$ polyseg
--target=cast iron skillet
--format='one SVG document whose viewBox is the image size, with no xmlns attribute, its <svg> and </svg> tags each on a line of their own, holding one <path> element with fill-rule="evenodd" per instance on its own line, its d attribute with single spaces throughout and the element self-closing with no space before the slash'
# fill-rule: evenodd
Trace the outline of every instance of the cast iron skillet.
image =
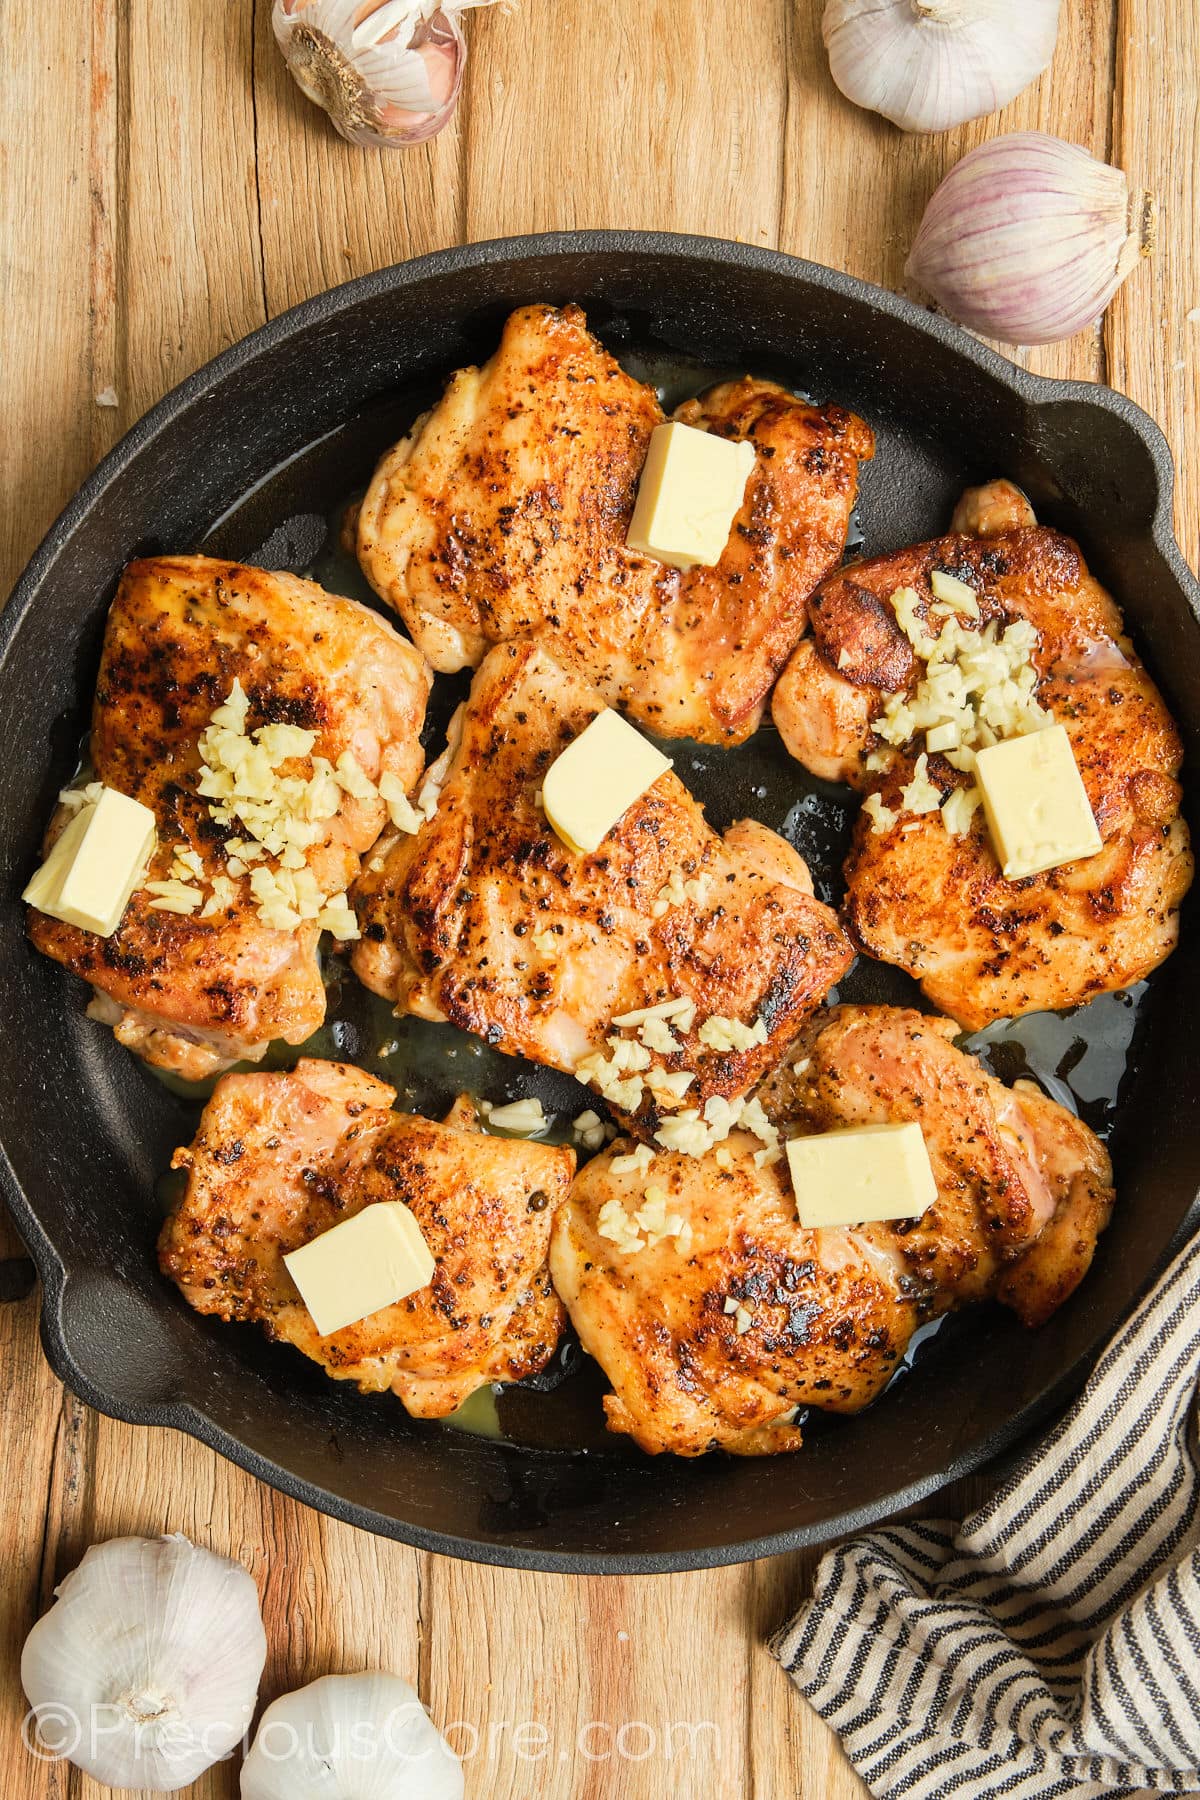
<svg viewBox="0 0 1200 1800">
<path fill-rule="evenodd" d="M 1120 1204 L 1085 1285 L 1044 1330 L 1030 1334 L 997 1308 L 956 1319 L 867 1415 L 818 1427 L 802 1454 L 775 1460 L 647 1458 L 595 1430 L 596 1386 L 577 1376 L 550 1395 L 520 1395 L 518 1444 L 410 1422 L 397 1401 L 360 1397 L 254 1331 L 197 1318 L 157 1272 L 153 1251 L 161 1210 L 154 1183 L 196 1116 L 83 1016 L 84 990 L 27 948 L 18 899 L 58 786 L 71 774 L 88 714 L 103 621 L 121 565 L 138 552 L 199 548 L 302 568 L 322 538 L 321 514 L 364 479 L 376 454 L 456 366 L 488 355 L 507 310 L 530 299 L 580 300 L 610 346 L 661 369 L 751 369 L 862 411 L 879 431 L 879 452 L 864 481 L 859 520 L 868 552 L 897 546 L 941 530 L 964 483 L 1003 473 L 1023 485 L 1045 520 L 1078 536 L 1099 576 L 1117 593 L 1200 768 L 1200 594 L 1171 536 L 1171 461 L 1160 431 L 1127 400 L 1104 389 L 1035 379 L 893 295 L 813 265 L 731 243 L 669 236 L 595 232 L 508 240 L 452 250 L 372 275 L 317 298 L 268 325 L 187 380 L 127 435 L 58 520 L 21 581 L 0 625 L 0 1176 L 43 1281 L 42 1337 L 52 1366 L 87 1403 L 129 1421 L 182 1428 L 284 1491 L 357 1525 L 440 1552 L 553 1571 L 659 1571 L 717 1564 L 820 1541 L 895 1512 L 1010 1445 L 1077 1386 L 1088 1360 L 1196 1219 L 1200 1168 L 1200 938 L 1188 932 L 1145 1005 L 1112 1139 Z M 762 767 L 768 822 L 785 823 L 831 881 L 847 810 L 805 781 L 767 733 L 743 769 L 734 753 L 705 753 L 684 768 L 720 827 L 741 811 Z M 845 996 L 911 995 L 878 967 L 860 967 Z M 351 1009 L 331 1045 L 353 1054 L 365 1041 Z M 438 1072 L 418 1059 L 408 1091 L 436 1093 Z M 800 799 L 784 821 L 777 800 L 786 779 Z"/>
</svg>

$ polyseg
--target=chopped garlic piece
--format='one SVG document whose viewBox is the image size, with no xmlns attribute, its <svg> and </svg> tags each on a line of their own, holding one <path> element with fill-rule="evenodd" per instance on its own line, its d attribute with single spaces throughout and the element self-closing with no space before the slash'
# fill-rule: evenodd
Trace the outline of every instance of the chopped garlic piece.
<svg viewBox="0 0 1200 1800">
<path fill-rule="evenodd" d="M 378 786 L 379 795 L 387 807 L 390 822 L 399 830 L 411 835 L 419 831 L 425 821 L 423 816 L 411 803 L 399 778 L 389 771 L 382 774 Z"/>
<path fill-rule="evenodd" d="M 757 1096 L 731 1101 L 721 1096 L 711 1096 L 705 1103 L 702 1115 L 699 1109 L 691 1108 L 662 1120 L 655 1134 L 655 1140 L 665 1149 L 699 1158 L 739 1127 L 757 1136 L 763 1144 L 773 1146 L 778 1143 L 779 1134 L 768 1118 Z"/>
<path fill-rule="evenodd" d="M 336 765 L 334 777 L 339 787 L 352 798 L 370 800 L 377 797 L 378 791 L 375 785 L 367 776 L 351 752 L 347 750 L 340 755 Z"/>
<path fill-rule="evenodd" d="M 204 895 L 201 889 L 176 879 L 147 882 L 144 889 L 156 897 L 149 902 L 149 909 L 189 916 L 200 908 L 204 900 Z"/>
<path fill-rule="evenodd" d="M 651 1019 L 670 1019 L 690 1008 L 694 1011 L 694 1003 L 686 999 L 676 998 L 651 1006 L 613 1017 L 612 1024 L 617 1027 L 631 1027 L 638 1026 Z"/>
<path fill-rule="evenodd" d="M 877 834 L 885 832 L 892 828 L 898 821 L 900 814 L 884 805 L 878 793 L 871 793 L 863 803 L 862 812 L 871 819 L 873 832 Z"/>
<path fill-rule="evenodd" d="M 608 1166 L 612 1174 L 642 1174 L 655 1159 L 655 1152 L 646 1144 L 638 1143 L 632 1152 L 613 1158 Z"/>
<path fill-rule="evenodd" d="M 979 619 L 981 615 L 975 590 L 966 583 L 944 571 L 935 568 L 930 575 L 930 585 L 934 597 L 956 611 L 974 619 Z"/>
<path fill-rule="evenodd" d="M 715 1014 L 704 1021 L 700 1025 L 697 1035 L 702 1044 L 719 1052 L 744 1051 L 766 1043 L 769 1035 L 765 1022 L 759 1017 L 752 1026 L 738 1020 Z"/>
<path fill-rule="evenodd" d="M 918 655 L 926 659 L 933 649 L 934 640 L 927 630 L 918 610 L 921 604 L 920 595 L 911 587 L 903 587 L 896 590 L 891 597 L 892 606 L 901 629 Z"/>
<path fill-rule="evenodd" d="M 573 1122 L 573 1137 L 582 1148 L 595 1151 L 601 1148 L 605 1140 L 605 1127 L 603 1122 L 595 1112 L 589 1109 L 577 1116 Z"/>
<path fill-rule="evenodd" d="M 211 883 L 211 892 L 200 911 L 200 917 L 207 918 L 226 910 L 235 904 L 237 896 L 237 887 L 235 882 L 225 875 L 218 874 L 213 877 Z"/>
<path fill-rule="evenodd" d="M 67 787 L 59 792 L 58 803 L 70 812 L 74 812 L 84 805 L 93 805 L 97 804 L 104 790 L 101 781 L 93 781 L 82 787 Z"/>
<path fill-rule="evenodd" d="M 953 720 L 931 729 L 926 736 L 926 752 L 933 754 L 958 749 L 961 741 L 961 725 Z"/>
<path fill-rule="evenodd" d="M 621 1201 L 614 1198 L 607 1201 L 600 1207 L 597 1217 L 597 1234 L 613 1242 L 623 1253 L 632 1254 L 644 1248 L 645 1240 L 638 1231 Z"/>
<path fill-rule="evenodd" d="M 683 1097 L 695 1079 L 694 1073 L 686 1070 L 669 1071 L 652 1068 L 646 1077 L 646 1084 L 657 1099 L 665 1097 L 677 1101 Z"/>
<path fill-rule="evenodd" d="M 661 1018 L 648 1018 L 637 1028 L 640 1041 L 649 1049 L 664 1055 L 674 1054 L 680 1047 L 679 1042 L 667 1021 Z"/>
<path fill-rule="evenodd" d="M 486 1116 L 489 1128 L 525 1137 L 531 1137 L 545 1130 L 550 1122 L 545 1116 L 540 1099 L 536 1097 L 527 1097 L 498 1107 L 492 1106 Z"/>
<path fill-rule="evenodd" d="M 943 823 L 948 833 L 953 836 L 963 836 L 970 828 L 973 816 L 981 803 L 981 794 L 977 786 L 964 789 L 957 789 L 948 796 L 941 809 Z"/>
<path fill-rule="evenodd" d="M 918 757 L 912 780 L 902 788 L 901 795 L 904 811 L 914 814 L 923 814 L 939 810 L 943 796 L 937 786 L 929 780 L 927 772 L 927 755 L 923 753 Z"/>
</svg>

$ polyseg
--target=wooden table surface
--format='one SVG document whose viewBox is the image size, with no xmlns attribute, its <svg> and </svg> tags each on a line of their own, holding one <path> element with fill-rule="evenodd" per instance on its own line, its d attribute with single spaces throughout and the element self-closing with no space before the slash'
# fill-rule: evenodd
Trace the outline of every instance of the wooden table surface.
<svg viewBox="0 0 1200 1800">
<path fill-rule="evenodd" d="M 1182 461 L 1176 502 L 1181 541 L 1194 563 L 1200 531 L 1200 466 L 1188 457 L 1187 429 L 1200 417 L 1200 223 L 1198 219 L 1200 17 L 1194 0 L 1067 0 L 1053 69 L 999 117 L 932 140 L 908 138 L 844 102 L 830 83 L 820 42 L 820 0 L 524 0 L 519 11 L 470 17 L 471 61 L 458 119 L 431 146 L 383 154 L 346 146 L 290 83 L 272 42 L 269 0 L 164 6 L 157 0 L 0 0 L 4 332 L 0 453 L 0 593 L 6 592 L 52 518 L 98 457 L 169 387 L 271 315 L 345 278 L 460 240 L 583 225 L 672 228 L 780 247 L 897 288 L 922 206 L 944 171 L 972 144 L 1003 129 L 1037 126 L 1081 143 L 1158 191 L 1163 208 L 1158 254 L 1122 290 L 1099 329 L 1020 359 L 1041 372 L 1110 381 L 1157 416 Z M 469 1795 L 582 1800 L 588 1796 L 845 1800 L 865 1792 L 761 1643 L 805 1593 L 813 1559 L 798 1555 L 715 1573 L 632 1579 L 542 1577 L 453 1563 L 364 1535 L 281 1498 L 182 1435 L 128 1428 L 85 1409 L 50 1375 L 37 1342 L 37 1297 L 14 1262 L 0 1267 L 3 1418 L 0 1464 L 0 1792 L 88 1800 L 102 1791 L 76 1772 L 32 1761 L 20 1747 L 19 1644 L 53 1588 L 91 1540 L 177 1529 L 246 1561 L 259 1580 L 270 1643 L 266 1696 L 326 1672 L 376 1665 L 413 1679 L 437 1719 L 469 1750 Z M 190 1790 L 208 1800 L 237 1792 L 229 1763 Z M 705 1724 L 692 1752 L 669 1726 Z"/>
</svg>

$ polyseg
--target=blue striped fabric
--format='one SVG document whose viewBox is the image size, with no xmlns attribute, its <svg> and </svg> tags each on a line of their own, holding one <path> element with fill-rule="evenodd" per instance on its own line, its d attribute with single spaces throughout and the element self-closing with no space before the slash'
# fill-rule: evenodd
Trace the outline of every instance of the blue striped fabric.
<svg viewBox="0 0 1200 1800">
<path fill-rule="evenodd" d="M 1025 1467 L 964 1523 L 922 1521 L 865 1535 L 828 1553 L 818 1569 L 814 1598 L 770 1646 L 816 1710 L 835 1729 L 868 1788 L 882 1800 L 999 1800 L 1126 1800 L 1158 1793 L 1200 1794 L 1200 1485 L 1194 1434 L 1200 1364 L 1200 1241 L 1198 1237 L 1181 1255 L 1102 1358 L 1078 1403 Z"/>
</svg>

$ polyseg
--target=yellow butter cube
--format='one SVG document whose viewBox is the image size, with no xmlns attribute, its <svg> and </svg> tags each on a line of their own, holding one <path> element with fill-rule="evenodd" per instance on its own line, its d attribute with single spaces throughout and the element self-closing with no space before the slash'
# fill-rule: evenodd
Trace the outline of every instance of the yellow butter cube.
<svg viewBox="0 0 1200 1800">
<path fill-rule="evenodd" d="M 437 1264 L 410 1209 L 399 1201 L 374 1203 L 286 1256 L 283 1260 L 320 1335 L 327 1336 L 393 1304 L 430 1284 Z"/>
<path fill-rule="evenodd" d="M 117 929 L 131 895 L 142 879 L 155 845 L 155 817 L 153 811 L 131 798 L 105 786 L 96 802 L 80 807 L 57 838 L 47 858 L 25 888 L 22 899 L 44 913 L 71 925 L 107 938 Z"/>
<path fill-rule="evenodd" d="M 851 1128 L 790 1140 L 786 1147 L 800 1223 L 807 1229 L 851 1226 L 872 1221 L 919 1218 L 937 1197 L 937 1189 L 922 1131 L 916 1122 Z"/>
<path fill-rule="evenodd" d="M 543 781 L 542 805 L 550 824 L 565 844 L 578 853 L 593 853 L 631 805 L 673 764 L 618 714 L 607 709 L 596 716 L 552 764 Z"/>
<path fill-rule="evenodd" d="M 1065 728 L 1053 726 L 982 749 L 977 752 L 975 771 L 995 852 L 1006 880 L 1027 877 L 1097 853 L 1103 845 Z"/>
<path fill-rule="evenodd" d="M 746 484 L 755 463 L 755 449 L 748 440 L 732 441 L 675 421 L 658 426 L 652 434 L 627 539 L 628 547 L 683 571 L 698 565 L 715 565 L 724 553 L 735 517 L 742 506 Z"/>
</svg>

